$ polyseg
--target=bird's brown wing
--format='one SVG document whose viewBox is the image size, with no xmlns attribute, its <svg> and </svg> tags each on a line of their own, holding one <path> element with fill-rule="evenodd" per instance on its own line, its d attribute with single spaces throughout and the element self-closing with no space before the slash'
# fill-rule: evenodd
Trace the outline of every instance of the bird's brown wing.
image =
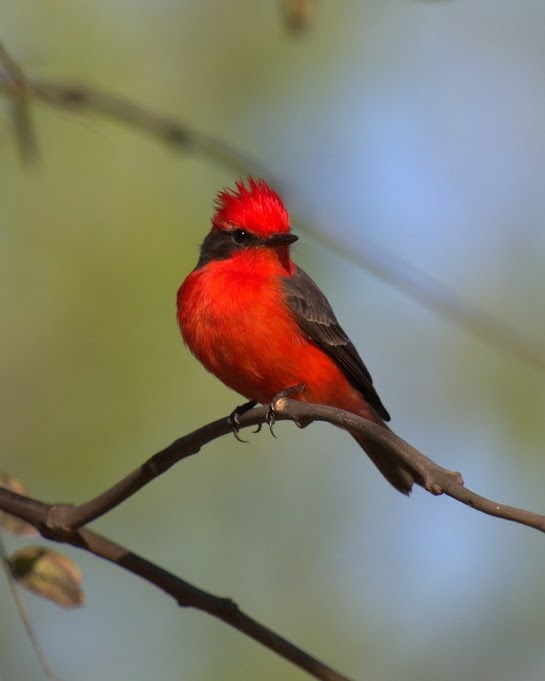
<svg viewBox="0 0 545 681">
<path fill-rule="evenodd" d="M 283 286 L 287 304 L 298 325 L 305 335 L 333 359 L 342 370 L 349 381 L 363 396 L 379 417 L 386 421 L 390 421 L 390 416 L 381 401 L 373 385 L 372 378 L 359 354 L 347 335 L 339 324 L 327 299 L 311 278 L 302 269 L 298 268 L 294 276 L 284 277 Z"/>
</svg>

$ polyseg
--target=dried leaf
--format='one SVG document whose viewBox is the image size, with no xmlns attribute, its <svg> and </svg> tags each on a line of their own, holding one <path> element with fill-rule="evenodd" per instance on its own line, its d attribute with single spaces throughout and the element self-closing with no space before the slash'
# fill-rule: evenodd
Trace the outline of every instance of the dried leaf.
<svg viewBox="0 0 545 681">
<path fill-rule="evenodd" d="M 81 606 L 84 602 L 85 597 L 81 585 L 82 578 L 80 570 L 74 561 L 60 553 L 38 546 L 29 546 L 14 553 L 9 560 L 12 575 L 17 582 L 29 590 L 48 599 L 65 608 L 72 608 Z"/>
</svg>

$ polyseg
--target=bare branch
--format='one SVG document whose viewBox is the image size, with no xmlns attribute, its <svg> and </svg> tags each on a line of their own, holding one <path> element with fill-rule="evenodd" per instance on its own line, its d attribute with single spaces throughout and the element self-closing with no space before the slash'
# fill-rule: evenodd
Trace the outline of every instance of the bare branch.
<svg viewBox="0 0 545 681">
<path fill-rule="evenodd" d="M 399 437 L 392 431 L 351 413 L 328 406 L 310 404 L 283 398 L 275 403 L 276 420 L 292 420 L 302 428 L 315 421 L 324 421 L 343 429 L 360 432 L 387 448 L 414 472 L 417 483 L 433 495 L 445 494 L 483 513 L 522 524 L 545 533 L 545 516 L 518 508 L 501 504 L 475 493 L 466 487 L 460 474 L 443 468 Z M 37 527 L 43 534 L 55 539 L 73 534 L 76 530 L 110 511 L 179 461 L 199 452 L 204 445 L 232 431 L 232 426 L 227 418 L 222 418 L 178 439 L 155 455 L 105 492 L 78 506 L 62 505 L 50 505 L 45 520 L 42 507 L 28 497 L 18 497 L 26 501 L 25 515 L 14 513 Z M 259 406 L 240 416 L 240 427 L 245 428 L 263 423 L 267 407 Z M 8 490 L 0 490 L 0 509 L 13 513 L 4 503 L 1 495 Z"/>
<path fill-rule="evenodd" d="M 178 120 L 164 116 L 114 95 L 107 94 L 89 87 L 67 84 L 59 84 L 43 81 L 27 81 L 27 91 L 37 100 L 51 105 L 82 112 L 89 111 L 100 114 L 118 122 L 130 125 L 165 142 L 173 149 L 183 153 L 199 153 L 218 162 L 239 174 L 250 174 L 267 175 L 266 171 L 253 159 L 218 139 L 200 132 Z M 21 96 L 19 84 L 5 80 L 0 76 L 0 91 L 16 100 Z"/>
<path fill-rule="evenodd" d="M 348 412 L 321 405 L 314 405 L 283 399 L 275 404 L 275 410 L 279 417 L 289 418 L 303 427 L 314 421 L 323 421 L 344 429 L 356 430 L 362 432 L 391 450 L 397 456 L 413 471 L 418 483 L 431 494 L 438 495 L 444 494 L 488 515 L 511 521 L 545 532 L 545 515 L 502 504 L 482 496 L 465 487 L 462 476 L 458 473 L 443 468 L 398 436 L 394 432 Z"/>
<path fill-rule="evenodd" d="M 70 534 L 61 531 L 57 533 L 46 526 L 53 506 L 22 496 L 4 488 L 0 488 L 0 507 L 36 526 L 46 538 L 78 547 L 121 567 L 131 573 L 156 586 L 175 599 L 180 606 L 194 608 L 205 612 L 226 623 L 307 672 L 312 676 L 323 681 L 350 681 L 347 677 L 337 672 L 241 611 L 236 603 L 228 598 L 221 598 L 200 589 L 111 540 L 87 528 L 81 528 Z"/>
</svg>

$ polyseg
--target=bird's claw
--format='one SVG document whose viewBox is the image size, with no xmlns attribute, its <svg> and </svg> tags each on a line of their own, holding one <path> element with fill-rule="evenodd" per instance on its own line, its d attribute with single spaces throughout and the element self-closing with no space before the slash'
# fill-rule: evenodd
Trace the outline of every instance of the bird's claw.
<svg viewBox="0 0 545 681">
<path fill-rule="evenodd" d="M 265 421 L 269 428 L 271 435 L 276 438 L 273 428 L 276 420 L 276 414 L 273 406 L 277 398 L 275 397 L 269 406 L 266 412 L 265 417 Z"/>
<path fill-rule="evenodd" d="M 242 443 L 248 444 L 249 442 L 248 440 L 241 438 L 239 434 L 240 428 L 238 417 L 236 421 L 234 418 L 231 424 L 233 434 L 236 440 Z"/>
<path fill-rule="evenodd" d="M 245 413 L 253 408 L 257 403 L 254 401 L 250 401 L 246 403 L 235 408 L 228 418 L 228 422 L 232 429 L 233 435 L 239 442 L 244 443 L 248 443 L 248 441 L 244 439 L 239 436 L 240 428 L 240 417 Z M 254 432 L 259 432 L 260 426 L 259 426 L 257 431 Z"/>
</svg>

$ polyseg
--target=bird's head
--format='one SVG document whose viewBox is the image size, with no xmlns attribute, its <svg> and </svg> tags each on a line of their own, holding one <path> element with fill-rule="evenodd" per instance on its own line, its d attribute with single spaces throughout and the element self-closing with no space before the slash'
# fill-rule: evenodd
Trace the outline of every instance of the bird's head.
<svg viewBox="0 0 545 681">
<path fill-rule="evenodd" d="M 216 209 L 212 219 L 212 228 L 202 245 L 200 258 L 197 266 L 201 267 L 212 260 L 219 260 L 228 258 L 236 252 L 247 248 L 288 246 L 299 238 L 290 232 L 289 215 L 279 196 L 264 180 L 249 178 L 246 185 L 243 181 L 236 181 L 236 189 L 225 189 L 218 194 L 215 204 Z"/>
</svg>

